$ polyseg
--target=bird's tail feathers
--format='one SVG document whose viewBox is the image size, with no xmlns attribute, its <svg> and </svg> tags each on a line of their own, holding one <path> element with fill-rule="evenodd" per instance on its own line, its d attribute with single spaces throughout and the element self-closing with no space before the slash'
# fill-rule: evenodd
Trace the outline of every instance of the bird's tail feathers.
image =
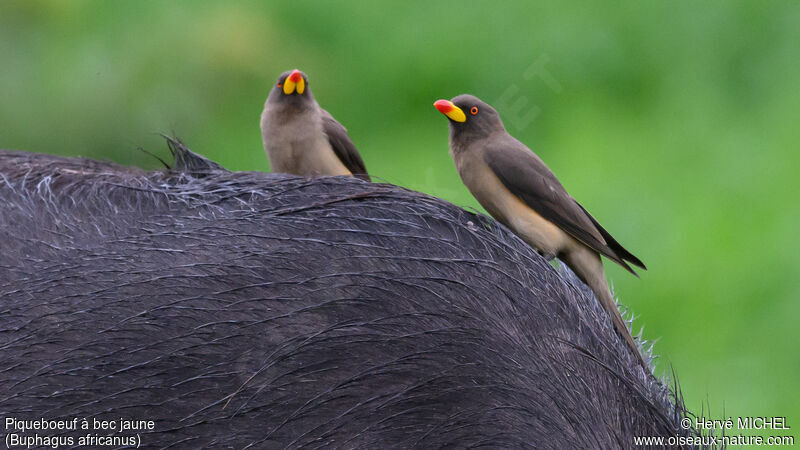
<svg viewBox="0 0 800 450">
<path fill-rule="evenodd" d="M 605 290 L 599 289 L 599 293 L 592 288 L 598 300 L 611 318 L 617 332 L 623 339 L 634 354 L 640 364 L 648 373 L 650 369 L 642 356 L 638 346 L 632 336 L 632 334 L 617 307 L 609 288 L 606 285 Z"/>
<path fill-rule="evenodd" d="M 593 292 L 603 308 L 610 317 L 616 331 L 625 342 L 646 372 L 651 370 L 642 356 L 638 346 L 633 338 L 631 333 L 617 306 L 607 282 L 604 270 L 599 255 L 587 248 L 581 248 L 563 256 L 564 261 L 573 271 Z"/>
<path fill-rule="evenodd" d="M 617 258 L 611 258 L 627 270 L 638 277 L 638 275 L 626 262 L 626 261 L 647 271 L 647 269 L 643 262 L 638 258 L 627 250 L 617 241 L 613 237 L 608 231 L 604 229 L 594 217 L 579 204 L 578 205 L 590 219 L 605 241 L 606 241 L 607 245 Z"/>
</svg>

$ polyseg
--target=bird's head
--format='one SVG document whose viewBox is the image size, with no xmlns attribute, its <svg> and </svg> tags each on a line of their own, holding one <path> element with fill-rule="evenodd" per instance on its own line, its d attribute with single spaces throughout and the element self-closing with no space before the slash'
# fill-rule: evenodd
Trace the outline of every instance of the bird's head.
<svg viewBox="0 0 800 450">
<path fill-rule="evenodd" d="M 309 84 L 307 75 L 299 70 L 295 69 L 294 70 L 286 71 L 281 74 L 269 94 L 267 101 L 268 104 L 283 105 L 290 106 L 301 109 L 310 106 L 314 104 L 314 98 L 309 88 Z"/>
<path fill-rule="evenodd" d="M 450 100 L 438 100 L 434 103 L 434 107 L 448 118 L 451 132 L 451 137 L 456 138 L 469 136 L 474 139 L 488 136 L 494 132 L 504 130 L 504 127 L 497 111 L 489 105 L 472 95 L 462 94 Z"/>
</svg>

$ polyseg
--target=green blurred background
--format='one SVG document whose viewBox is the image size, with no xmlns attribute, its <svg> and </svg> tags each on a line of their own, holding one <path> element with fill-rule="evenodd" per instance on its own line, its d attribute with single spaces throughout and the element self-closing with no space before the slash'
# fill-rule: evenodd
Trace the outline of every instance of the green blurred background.
<svg viewBox="0 0 800 450">
<path fill-rule="evenodd" d="M 676 370 L 689 408 L 708 417 L 787 416 L 789 425 L 800 429 L 800 306 L 799 183 L 800 155 L 800 2 L 761 2 L 625 2 L 613 5 L 574 3 L 539 5 L 528 2 L 214 2 L 193 0 L 165 2 L 5 1 L 0 4 L 0 148 L 100 158 L 150 168 L 159 167 L 154 159 L 135 149 L 141 146 L 166 158 L 167 150 L 156 132 L 176 133 L 193 149 L 234 170 L 269 170 L 259 133 L 259 117 L 266 95 L 280 71 L 293 68 L 305 70 L 317 100 L 347 127 L 374 177 L 479 209 L 461 183 L 447 152 L 447 121 L 431 106 L 434 100 L 470 92 L 497 106 L 510 132 L 537 152 L 557 174 L 569 191 L 650 268 L 638 280 L 607 261 L 607 271 L 623 303 L 632 308 L 648 339 L 657 339 L 658 373 Z"/>
</svg>

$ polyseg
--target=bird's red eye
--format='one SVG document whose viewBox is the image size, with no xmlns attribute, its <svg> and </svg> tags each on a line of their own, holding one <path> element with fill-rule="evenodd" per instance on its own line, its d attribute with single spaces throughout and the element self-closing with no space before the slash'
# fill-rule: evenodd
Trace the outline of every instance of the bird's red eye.
<svg viewBox="0 0 800 450">
<path fill-rule="evenodd" d="M 281 86 L 282 88 L 282 84 L 281 83 L 277 83 L 277 85 L 276 86 L 280 88 Z"/>
<path fill-rule="evenodd" d="M 478 112 L 478 108 L 477 106 L 473 106 L 470 110 L 470 112 L 472 115 L 476 115 Z"/>
</svg>

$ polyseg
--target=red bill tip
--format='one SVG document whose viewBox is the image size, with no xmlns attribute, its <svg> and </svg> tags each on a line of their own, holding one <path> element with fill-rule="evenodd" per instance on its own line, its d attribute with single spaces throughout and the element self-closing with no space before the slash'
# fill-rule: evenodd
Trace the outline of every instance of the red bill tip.
<svg viewBox="0 0 800 450">
<path fill-rule="evenodd" d="M 295 83 L 299 82 L 302 77 L 302 75 L 300 71 L 296 69 L 291 72 L 288 78 L 289 80 Z"/>
<path fill-rule="evenodd" d="M 454 109 L 451 102 L 447 100 L 437 100 L 434 104 L 435 108 L 440 112 L 444 114 L 446 114 Z"/>
</svg>

